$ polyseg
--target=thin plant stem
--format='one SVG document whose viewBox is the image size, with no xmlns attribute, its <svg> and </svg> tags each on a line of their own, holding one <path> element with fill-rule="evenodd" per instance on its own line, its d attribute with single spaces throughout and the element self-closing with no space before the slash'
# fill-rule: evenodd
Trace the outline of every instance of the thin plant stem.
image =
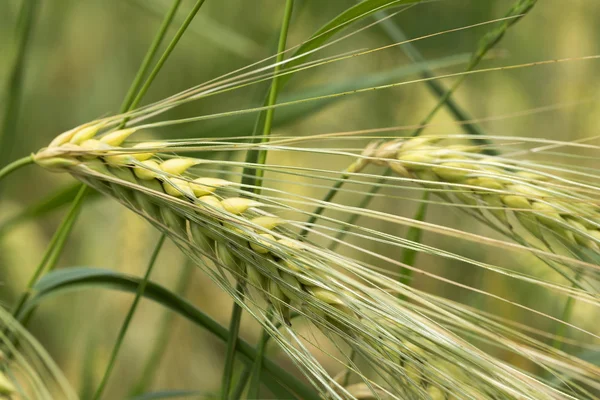
<svg viewBox="0 0 600 400">
<path fill-rule="evenodd" d="M 129 110 L 135 109 L 139 104 L 169 57 L 183 35 L 199 10 L 206 0 L 198 0 L 167 47 L 136 96 L 129 106 Z M 121 124 L 124 125 L 127 121 L 127 119 Z"/>
<path fill-rule="evenodd" d="M 391 175 L 392 171 L 390 168 L 387 168 L 380 179 L 378 180 L 376 184 L 372 186 L 367 194 L 363 198 L 359 204 L 357 208 L 363 209 L 367 208 L 375 194 L 379 191 L 380 185 L 384 184 L 387 179 L 387 177 Z M 338 233 L 328 248 L 333 251 L 334 251 L 341 242 L 347 233 L 347 230 L 356 223 L 360 215 L 355 213 L 347 220 L 345 224 Z"/>
<path fill-rule="evenodd" d="M 256 399 L 260 398 L 259 396 L 261 380 L 262 363 L 264 355 L 266 349 L 267 339 L 270 335 L 266 329 L 263 329 L 262 335 L 257 348 L 257 353 L 252 370 L 252 374 L 249 385 L 248 393 L 247 397 L 250 399 Z M 271 321 L 273 312 L 271 306 L 267 311 L 267 320 Z"/>
<path fill-rule="evenodd" d="M 148 281 L 161 249 L 166 237 L 165 233 L 161 235 L 157 243 L 151 256 L 143 279 L 138 286 L 138 290 L 122 325 L 115 343 L 107 366 L 102 379 L 93 397 L 94 400 L 99 400 L 103 393 L 111 373 L 115 365 L 115 362 L 125 337 L 130 324 L 137 309 L 138 304 L 144 293 Z"/>
<path fill-rule="evenodd" d="M 260 112 L 256 119 L 252 135 L 252 143 L 264 143 L 268 141 L 272 127 L 272 123 L 274 115 L 274 107 L 280 87 L 280 83 L 285 84 L 285 78 L 282 83 L 280 77 L 276 76 L 282 67 L 279 63 L 283 61 L 290 21 L 293 9 L 293 0 L 286 0 L 286 4 L 277 47 L 276 65 L 274 69 L 274 76 L 271 82 L 266 98 L 263 103 L 263 107 L 268 107 Z M 263 169 L 247 166 L 243 169 L 242 176 L 242 186 L 246 186 L 253 187 L 255 193 L 259 194 L 262 189 L 262 177 L 264 173 Z M 248 150 L 245 161 L 249 165 L 262 165 L 266 162 L 267 150 Z"/>
<path fill-rule="evenodd" d="M 417 221 L 423 221 L 426 215 L 428 207 L 429 192 L 425 191 L 422 198 L 422 202 L 418 208 L 413 219 Z M 405 248 L 402 253 L 401 263 L 410 267 L 414 266 L 418 252 L 416 250 L 409 248 Z M 418 226 L 411 226 L 408 230 L 406 237 L 406 239 L 414 243 L 421 243 L 422 231 Z M 401 277 L 399 281 L 407 286 L 411 286 L 413 277 L 413 270 L 405 267 L 402 267 L 400 271 Z"/>
<path fill-rule="evenodd" d="M 235 300 L 233 305 L 229 329 L 229 336 L 227 346 L 227 351 L 223 373 L 221 393 L 221 398 L 224 400 L 228 400 L 231 386 L 236 349 L 239 334 L 242 312 L 242 308 Z M 236 288 L 236 293 L 241 294 L 243 290 L 242 283 L 238 281 Z"/>
<path fill-rule="evenodd" d="M 342 387 L 346 387 L 348 386 L 351 374 L 351 369 L 349 368 L 348 367 L 345 373 L 342 382 Z M 350 363 L 353 363 L 356 357 L 357 353 L 353 347 L 352 349 L 349 358 Z"/>
<path fill-rule="evenodd" d="M 575 299 L 573 297 L 569 296 L 565 303 L 562 314 L 561 319 L 564 322 L 559 324 L 555 332 L 555 337 L 553 341 L 552 346 L 558 350 L 561 350 L 563 346 L 563 342 L 559 339 L 563 336 L 566 329 L 566 324 L 568 324 L 570 320 L 575 303 Z M 581 277 L 581 273 L 577 273 L 574 278 L 575 282 L 573 283 L 572 287 L 576 287 L 575 283 L 579 281 Z"/>
<path fill-rule="evenodd" d="M 224 400 L 228 399 L 230 391 L 235 357 L 235 349 L 237 344 L 242 311 L 241 305 L 234 301 L 230 326 L 230 333 L 223 375 L 221 395 Z M 276 63 L 280 63 L 283 59 L 287 41 L 287 37 L 293 9 L 294 0 L 286 0 L 282 25 L 278 43 Z M 260 194 L 262 183 L 263 170 L 259 168 L 248 171 L 244 171 L 245 180 L 249 180 L 255 187 L 254 192 Z M 265 116 L 261 139 L 261 143 L 267 143 L 271 132 L 274 113 L 275 109 L 271 108 L 266 111 Z M 273 106 L 276 102 L 279 88 L 277 75 L 272 81 L 268 98 L 267 97 L 266 106 Z M 261 150 L 258 154 L 257 164 L 262 165 L 266 162 L 267 153 L 265 150 Z M 274 70 L 275 75 L 280 70 L 281 66 L 277 64 Z M 236 286 L 239 293 L 243 290 L 240 282 Z M 259 124 L 261 120 L 261 114 L 256 122 Z"/>
<path fill-rule="evenodd" d="M 31 155 L 21 158 L 10 163 L 1 169 L 0 170 L 0 181 L 4 178 L 24 166 L 32 164 L 34 162 L 32 154 Z"/>
<path fill-rule="evenodd" d="M 23 79 L 24 73 L 26 69 L 26 55 L 29 47 L 31 35 L 36 14 L 38 7 L 38 0 L 24 0 L 19 13 L 17 31 L 17 40 L 16 53 L 13 64 L 10 71 L 4 109 L 4 120 L 0 132 L 0 162 L 9 158 L 14 146 L 16 139 L 16 129 L 19 118 L 19 112 L 22 95 Z"/>
<path fill-rule="evenodd" d="M 253 370 L 252 366 L 249 365 L 244 368 L 232 393 L 231 398 L 234 399 L 241 399 L 244 390 Z M 247 396 L 249 399 L 251 397 Z"/>
<path fill-rule="evenodd" d="M 287 41 L 287 37 L 293 9 L 294 0 L 286 0 L 283 21 L 278 42 L 276 64 L 274 71 L 275 76 L 272 81 L 270 90 L 267 102 L 267 106 L 271 106 L 275 104 L 277 99 L 279 88 L 279 80 L 278 73 L 282 67 L 281 62 L 283 59 Z M 267 143 L 271 132 L 275 109 L 270 107 L 265 114 L 265 120 L 261 139 L 261 143 Z M 264 174 L 264 170 L 260 168 L 255 170 L 255 178 L 256 184 L 255 193 L 260 194 L 262 183 L 262 178 Z M 265 164 L 267 156 L 267 150 L 259 150 L 257 163 L 261 165 Z"/>
<path fill-rule="evenodd" d="M 174 0 L 169 11 L 165 16 L 162 22 L 158 32 L 155 36 L 152 43 L 145 56 L 132 83 L 129 88 L 120 110 L 121 113 L 131 110 L 134 97 L 138 91 L 144 77 L 150 68 L 150 65 L 160 46 L 173 19 L 181 3 L 181 0 Z"/>
<path fill-rule="evenodd" d="M 13 315 L 18 319 L 22 319 L 24 325 L 30 319 L 34 309 L 28 312 L 26 316 L 20 316 L 24 306 L 31 294 L 31 290 L 43 273 L 48 272 L 54 269 L 60 256 L 80 211 L 84 198 L 88 190 L 87 186 L 82 186 L 74 200 L 67 214 L 54 234 L 40 262 L 29 280 L 26 288 L 13 310 Z"/>
<path fill-rule="evenodd" d="M 343 174 L 340 178 L 329 190 L 325 196 L 321 201 L 326 203 L 332 200 L 348 178 L 350 176 L 346 173 L 351 171 L 347 168 Z M 326 207 L 322 206 L 318 206 L 315 210 L 307 222 L 305 227 L 300 233 L 300 237 L 305 237 L 308 233 L 310 228 L 317 220 L 324 211 Z"/>
<path fill-rule="evenodd" d="M 161 328 L 155 341 L 154 347 L 146 363 L 138 381 L 133 387 L 130 393 L 130 398 L 144 393 L 154 378 L 158 367 L 167 347 L 173 324 L 172 324 L 175 314 L 167 309 L 159 325 Z M 195 268 L 193 262 L 187 258 L 183 271 L 180 275 L 174 292 L 183 296 L 188 288 L 192 274 Z"/>
<path fill-rule="evenodd" d="M 570 318 L 574 307 L 575 301 L 573 297 L 569 297 L 566 302 L 563 311 L 561 319 L 564 323 L 559 324 L 555 332 L 555 337 L 551 346 L 558 350 L 561 350 L 563 346 L 563 341 L 560 339 L 564 334 L 566 328 L 565 324 L 569 323 Z"/>
</svg>

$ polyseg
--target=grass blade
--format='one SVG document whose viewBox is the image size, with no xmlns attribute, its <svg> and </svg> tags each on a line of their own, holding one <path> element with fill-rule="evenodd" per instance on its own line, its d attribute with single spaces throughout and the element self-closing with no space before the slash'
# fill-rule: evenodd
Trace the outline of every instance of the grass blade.
<svg viewBox="0 0 600 400">
<path fill-rule="evenodd" d="M 2 162 L 10 157 L 16 138 L 16 129 L 19 118 L 19 111 L 22 94 L 23 78 L 26 67 L 26 56 L 29 46 L 34 22 L 38 6 L 38 0 L 24 0 L 20 9 L 17 31 L 17 52 L 10 72 L 7 93 L 7 98 L 5 99 L 4 120 L 0 132 L 0 162 Z"/>
<path fill-rule="evenodd" d="M 166 349 L 170 335 L 172 331 L 172 322 L 174 314 L 167 310 L 160 324 L 161 329 L 157 336 L 153 349 L 147 362 L 146 363 L 138 381 L 130 392 L 130 397 L 140 395 L 146 391 L 154 377 L 163 355 Z M 188 259 L 184 267 L 184 271 L 180 275 L 175 291 L 175 293 L 183 295 L 188 287 L 194 268 L 194 264 Z"/>
<path fill-rule="evenodd" d="M 132 107 L 135 96 L 139 89 L 143 79 L 150 67 L 150 64 L 155 56 L 178 9 L 181 3 L 181 0 L 173 0 L 171 7 L 165 16 L 157 34 L 154 38 L 152 43 L 146 54 L 130 87 L 121 107 L 120 112 L 123 113 L 136 106 Z"/>
<path fill-rule="evenodd" d="M 262 336 L 259 342 L 257 350 L 257 357 L 253 366 L 252 371 L 252 375 L 248 392 L 248 398 L 260 398 L 259 394 L 260 388 L 260 377 L 262 369 L 262 362 L 263 360 L 267 342 L 269 335 L 267 331 L 263 330 Z M 269 309 L 267 313 L 269 321 L 271 319 L 272 309 Z"/>
<path fill-rule="evenodd" d="M 425 191 L 423 196 L 422 201 L 417 210 L 413 219 L 417 221 L 424 221 L 427 211 L 428 206 L 429 192 Z M 405 248 L 402 254 L 401 262 L 405 265 L 413 267 L 417 256 L 417 251 L 411 248 Z M 417 244 L 421 242 L 422 230 L 416 226 L 410 226 L 405 239 Z M 401 268 L 400 274 L 401 274 L 400 282 L 406 285 L 411 285 L 413 272 L 412 269 L 406 268 Z"/>
<path fill-rule="evenodd" d="M 68 237 L 78 216 L 81 205 L 88 189 L 86 186 L 82 186 L 79 191 L 69 211 L 56 231 L 33 275 L 31 277 L 26 288 L 16 305 L 13 311 L 13 315 L 19 319 L 25 305 L 31 294 L 31 290 L 45 272 L 49 272 L 53 270 L 56 264 Z M 21 318 L 25 322 L 30 319 L 34 310 L 33 309 Z"/>
<path fill-rule="evenodd" d="M 93 398 L 97 400 L 101 398 L 111 373 L 114 367 L 117 356 L 122 345 L 129 326 L 138 306 L 139 302 L 143 295 L 152 271 L 159 253 L 165 240 L 166 236 L 162 234 L 154 249 L 149 261 L 147 269 L 144 276 L 137 289 L 136 294 L 119 332 L 108 363 L 101 381 L 97 389 Z"/>
<path fill-rule="evenodd" d="M 294 1 L 292 0 L 287 0 L 284 13 L 283 21 L 278 42 L 276 64 L 274 71 L 275 76 L 280 71 L 282 67 L 281 63 L 283 59 L 286 46 L 288 32 L 292 14 Z M 260 113 L 256 123 L 255 134 L 259 129 L 262 124 L 262 134 L 259 143 L 264 143 L 268 142 L 272 127 L 275 110 L 271 108 L 264 113 L 264 122 L 262 117 L 263 113 Z M 262 184 L 263 169 L 250 169 L 243 172 L 244 178 L 243 183 L 255 186 L 254 190 L 256 194 L 260 194 L 260 187 Z M 276 103 L 279 90 L 279 82 L 282 77 L 274 76 L 265 105 L 272 106 Z M 248 152 L 247 157 L 247 161 L 262 165 L 266 162 L 267 154 L 267 150 L 262 149 L 257 151 L 255 160 L 254 152 Z"/>
<path fill-rule="evenodd" d="M 225 365 L 223 370 L 223 374 L 221 392 L 221 398 L 225 400 L 229 398 L 229 396 L 234 368 L 236 349 L 239 339 L 239 331 L 242 313 L 242 308 L 235 301 L 232 309 L 227 346 L 227 350 L 225 358 Z M 238 283 L 236 289 L 236 290 L 240 294 L 243 290 L 241 283 Z"/>
<path fill-rule="evenodd" d="M 58 270 L 44 276 L 34 287 L 35 293 L 27 303 L 23 310 L 25 313 L 46 299 L 71 290 L 94 287 L 135 293 L 140 283 L 140 278 L 108 270 L 85 267 L 74 267 L 66 269 Z M 226 342 L 229 336 L 229 331 L 193 305 L 178 295 L 159 285 L 149 281 L 144 292 L 143 296 L 168 308 L 194 323 L 206 329 L 222 341 Z M 280 393 L 283 385 L 288 391 L 288 395 L 284 398 L 294 398 L 293 393 L 301 399 L 315 400 L 320 399 L 312 388 L 306 385 L 267 358 L 264 359 L 261 378 L 268 388 L 275 393 Z M 250 344 L 239 338 L 236 350 L 241 361 L 248 365 L 256 359 L 256 351 Z"/>
<path fill-rule="evenodd" d="M 147 92 L 156 77 L 162 68 L 183 35 L 187 29 L 202 5 L 204 4 L 205 0 L 198 0 L 175 35 L 153 69 L 136 96 L 129 106 L 129 110 L 135 109 L 139 104 Z M 161 27 L 159 34 L 165 35 L 168 24 L 163 31 Z M 122 125 L 123 127 L 126 123 L 126 119 Z"/>
</svg>

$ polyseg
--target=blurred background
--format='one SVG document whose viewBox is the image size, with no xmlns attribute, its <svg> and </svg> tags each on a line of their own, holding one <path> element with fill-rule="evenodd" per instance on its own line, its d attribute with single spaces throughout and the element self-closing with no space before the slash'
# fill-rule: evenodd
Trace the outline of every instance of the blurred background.
<svg viewBox="0 0 600 400">
<path fill-rule="evenodd" d="M 24 70 L 24 89 L 13 150 L 1 165 L 44 147 L 57 134 L 95 118 L 116 113 L 169 5 L 168 0 L 40 0 Z M 597 136 L 600 117 L 598 61 L 576 61 L 558 64 L 480 74 L 469 77 L 454 97 L 474 118 L 490 118 L 481 125 L 489 135 L 518 136 L 572 141 Z M 280 0 L 207 0 L 144 99 L 148 104 L 274 54 L 284 3 Z M 94 288 L 58 296 L 43 303 L 29 326 L 85 398 L 97 385 L 120 326 L 132 300 L 130 295 Z M 74 182 L 72 178 L 30 167 L 5 180 L 0 201 L 0 304 L 11 305 L 23 290 L 67 207 L 45 216 L 8 226 L 6 222 L 30 205 Z M 545 0 L 513 28 L 481 68 L 600 54 L 600 3 L 587 0 Z M 276 112 L 274 134 L 305 135 L 418 124 L 437 101 L 422 83 L 346 97 L 317 107 L 292 108 Z M 159 234 L 143 220 L 114 201 L 96 196 L 85 205 L 58 267 L 85 266 L 112 269 L 136 275 L 142 275 Z M 195 389 L 218 392 L 225 345 L 206 332 L 177 316 L 167 321 L 172 328 L 164 355 L 148 389 Z M 281 94 L 282 101 L 307 96 L 333 83 L 357 85 L 375 77 L 389 83 L 418 78 L 416 74 L 408 75 L 410 60 L 397 47 L 297 74 Z M 512 0 L 449 0 L 424 3 L 392 17 L 410 38 L 499 18 L 512 6 Z M 166 310 L 150 301 L 143 301 L 127 336 L 105 398 L 123 398 L 139 378 L 165 320 Z M 169 242 L 160 255 L 152 280 L 172 289 L 184 290 L 187 299 L 226 326 L 232 303 L 199 269 L 186 267 L 185 257 Z M 560 315 L 564 301 L 545 292 L 534 293 L 495 275 L 491 281 L 471 266 L 420 255 L 417 267 L 501 295 L 555 316 Z M 459 72 L 489 26 L 482 26 L 414 43 L 438 74 Z M 301 43 L 332 18 L 355 3 L 349 0 L 297 1 L 287 47 Z M 536 317 L 420 276 L 414 281 L 417 287 L 547 331 L 556 329 L 548 320 Z M 241 136 L 252 134 L 254 114 L 166 128 L 147 134 L 159 138 L 185 138 Z M 214 97 L 168 112 L 167 119 L 247 108 L 260 104 L 266 87 L 264 83 Z M 15 32 L 21 0 L 0 1 L 0 92 L 3 98 L 16 49 Z M 505 255 L 502 250 L 462 243 L 461 254 L 496 265 L 522 265 L 524 270 L 544 274 L 534 257 Z M 392 43 L 376 25 L 317 54 L 321 57 Z M 494 233 L 458 212 L 432 207 L 426 220 L 496 238 Z M 419 203 L 381 196 L 371 206 L 383 210 L 397 209 L 399 215 L 412 216 Z M 318 155 L 272 154 L 268 162 L 311 166 L 320 162 Z M 443 110 L 427 133 L 462 133 Z M 600 333 L 585 306 L 579 305 L 574 316 L 579 326 Z M 253 344 L 260 334 L 258 325 L 245 315 L 241 335 Z M 399 226 L 379 221 L 364 221 L 367 227 L 402 236 Z M 425 244 L 457 250 L 446 238 L 425 233 Z M 183 1 L 169 37 L 192 7 L 192 1 Z M 268 354 L 293 370 L 291 363 L 272 346 Z M 326 191 L 304 188 L 302 194 L 320 199 Z M 347 159 L 333 159 L 327 169 L 344 169 Z M 345 193 L 337 201 L 356 206 L 356 197 Z M 421 193 L 390 191 L 381 193 L 418 198 Z M 593 166 L 597 159 L 578 159 L 577 164 Z M 374 246 L 372 250 L 384 254 L 390 249 Z M 290 185 L 289 191 L 300 191 L 302 186 Z"/>
</svg>

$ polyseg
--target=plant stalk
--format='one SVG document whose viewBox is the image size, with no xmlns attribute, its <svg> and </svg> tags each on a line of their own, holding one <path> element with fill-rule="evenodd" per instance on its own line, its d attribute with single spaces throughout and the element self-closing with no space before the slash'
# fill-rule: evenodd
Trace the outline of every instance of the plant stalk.
<svg viewBox="0 0 600 400">
<path fill-rule="evenodd" d="M 152 271 L 159 253 L 165 240 L 166 235 L 162 233 L 157 243 L 151 256 L 143 279 L 138 286 L 138 290 L 122 325 L 120 330 L 102 379 L 93 397 L 94 400 L 99 400 L 103 393 L 111 373 L 115 365 L 115 362 L 130 324 L 137 309 L 139 302 L 143 295 Z"/>
<path fill-rule="evenodd" d="M 242 307 L 234 300 L 229 329 L 229 336 L 227 344 L 227 350 L 223 374 L 221 393 L 221 399 L 226 400 L 230 397 L 229 396 L 234 368 L 235 355 L 237 346 L 242 313 Z M 236 292 L 241 295 L 243 288 L 242 284 L 238 281 L 236 288 Z"/>
<path fill-rule="evenodd" d="M 34 162 L 32 154 L 31 155 L 21 158 L 10 163 L 1 169 L 0 170 L 0 181 L 4 178 L 24 166 L 32 164 Z"/>
<path fill-rule="evenodd" d="M 276 103 L 280 85 L 281 78 L 277 74 L 284 67 L 280 64 L 283 60 L 287 41 L 287 37 L 293 9 L 294 0 L 286 0 L 282 25 L 278 42 L 276 62 L 274 69 L 274 74 L 267 98 L 263 104 L 267 109 L 259 113 L 255 125 L 253 136 L 257 136 L 262 124 L 262 133 L 260 139 L 254 139 L 254 143 L 264 143 L 268 142 L 272 127 L 275 109 L 273 107 Z M 248 185 L 254 187 L 255 194 L 260 194 L 262 187 L 262 178 L 264 174 L 264 170 L 260 168 L 250 167 L 245 167 L 242 174 L 242 185 Z M 253 164 L 264 165 L 267 157 L 267 151 L 263 149 L 259 150 L 249 150 L 246 156 L 246 163 Z"/>
<path fill-rule="evenodd" d="M 140 395 L 146 391 L 154 377 L 158 368 L 163 355 L 167 347 L 173 324 L 172 324 L 175 314 L 167 310 L 164 315 L 160 324 L 161 329 L 157 336 L 153 349 L 146 363 L 138 381 L 130 392 L 130 397 Z M 176 294 L 184 295 L 190 282 L 190 279 L 195 268 L 195 266 L 191 260 L 187 259 L 184 269 L 178 280 L 175 291 Z"/>
<path fill-rule="evenodd" d="M 262 335 L 257 348 L 257 354 L 252 370 L 252 375 L 250 381 L 247 398 L 252 399 L 256 399 L 260 398 L 259 396 L 261 380 L 262 363 L 266 349 L 266 345 L 268 340 L 269 334 L 267 330 L 263 329 Z M 271 321 L 273 313 L 272 308 L 273 307 L 269 307 L 267 314 L 267 320 Z"/>
<path fill-rule="evenodd" d="M 83 200 L 88 190 L 87 186 L 82 186 L 74 200 L 67 214 L 54 234 L 49 244 L 46 249 L 41 261 L 36 268 L 19 300 L 13 310 L 13 316 L 22 321 L 24 325 L 30 318 L 35 309 L 30 310 L 25 316 L 21 316 L 22 311 L 25 304 L 31 295 L 31 290 L 38 281 L 44 272 L 48 272 L 53 270 L 70 234 L 80 211 Z"/>
<path fill-rule="evenodd" d="M 38 7 L 38 0 L 23 0 L 18 18 L 17 35 L 18 44 L 15 58 L 10 72 L 4 110 L 4 120 L 0 132 L 0 162 L 2 162 L 10 157 L 12 151 L 16 140 L 16 129 L 19 118 L 19 112 L 22 96 L 22 92 L 24 73 L 26 69 L 26 55 L 29 48 L 30 40 L 34 22 Z"/>
<path fill-rule="evenodd" d="M 136 96 L 128 108 L 130 110 L 135 109 L 139 104 L 147 92 L 156 77 L 162 68 L 183 35 L 187 29 L 202 5 L 204 4 L 206 0 L 198 0 L 173 38 L 160 58 Z M 126 118 L 120 126 L 124 126 L 128 119 Z M 166 30 L 159 32 L 164 34 Z"/>
<path fill-rule="evenodd" d="M 165 15 L 158 32 L 154 38 L 152 43 L 145 56 L 132 83 L 129 88 L 121 107 L 120 112 L 123 113 L 132 109 L 132 104 L 135 96 L 139 89 L 143 79 L 150 67 L 150 64 L 157 52 L 176 13 L 181 3 L 181 0 L 173 0 L 171 7 L 167 14 Z"/>
</svg>

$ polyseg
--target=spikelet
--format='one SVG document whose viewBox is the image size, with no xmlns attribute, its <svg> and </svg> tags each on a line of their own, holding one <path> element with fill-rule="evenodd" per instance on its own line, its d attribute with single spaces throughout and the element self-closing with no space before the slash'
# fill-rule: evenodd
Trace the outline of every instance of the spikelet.
<svg viewBox="0 0 600 400">
<path fill-rule="evenodd" d="M 469 209 L 480 214 L 487 207 L 509 234 L 517 235 L 510 222 L 509 214 L 513 214 L 526 230 L 534 237 L 545 243 L 551 235 L 570 248 L 582 248 L 600 255 L 600 207 L 593 205 L 593 200 L 580 195 L 576 192 L 567 192 L 558 185 L 552 185 L 547 176 L 522 170 L 516 165 L 512 165 L 501 159 L 482 155 L 477 146 L 449 145 L 439 145 L 440 139 L 424 137 L 410 139 L 388 142 L 366 150 L 364 154 L 379 164 L 386 164 L 400 176 L 417 179 L 425 186 L 439 188 L 445 186 L 451 189 L 448 193 L 454 192 L 459 202 L 474 206 Z M 444 198 L 450 199 L 447 194 L 443 193 Z"/>
</svg>

